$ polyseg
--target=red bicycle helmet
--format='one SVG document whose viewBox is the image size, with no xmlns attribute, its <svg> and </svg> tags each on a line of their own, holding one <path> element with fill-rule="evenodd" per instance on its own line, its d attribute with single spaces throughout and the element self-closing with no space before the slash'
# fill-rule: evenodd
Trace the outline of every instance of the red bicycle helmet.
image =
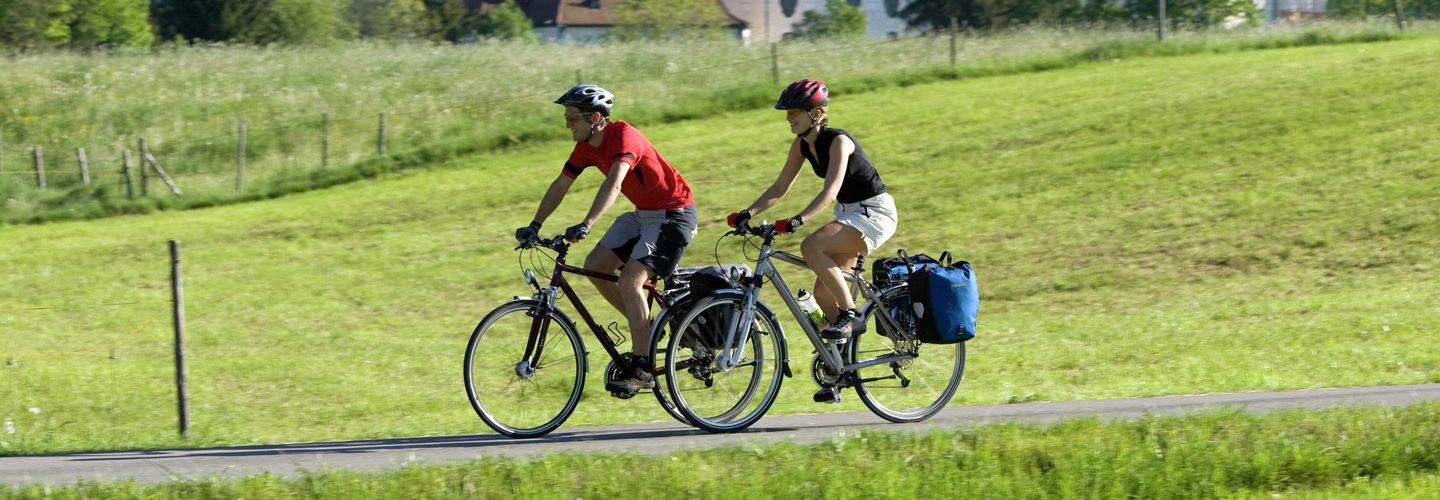
<svg viewBox="0 0 1440 500">
<path fill-rule="evenodd" d="M 790 84 L 782 93 L 774 108 L 781 110 L 789 109 L 811 109 L 828 104 L 828 88 L 822 81 L 810 79 L 802 79 Z"/>
</svg>

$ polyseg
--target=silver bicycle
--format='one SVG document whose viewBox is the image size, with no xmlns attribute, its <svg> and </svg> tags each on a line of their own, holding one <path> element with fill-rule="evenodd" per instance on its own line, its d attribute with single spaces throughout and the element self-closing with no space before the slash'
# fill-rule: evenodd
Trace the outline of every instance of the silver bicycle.
<svg viewBox="0 0 1440 500">
<path fill-rule="evenodd" d="M 775 401 L 783 379 L 792 375 L 784 335 L 776 316 L 758 297 L 762 284 L 771 282 L 814 348 L 816 354 L 811 362 L 812 379 L 823 389 L 854 388 L 863 403 L 874 413 L 891 422 L 917 422 L 932 416 L 949 402 L 961 381 L 965 360 L 965 343 L 949 345 L 923 344 L 917 341 L 908 288 L 903 282 L 878 288 L 863 279 L 863 257 L 847 277 L 853 296 L 867 300 L 860 311 L 867 329 L 846 342 L 825 342 L 776 268 L 776 260 L 808 269 L 802 257 L 771 248 L 776 235 L 773 225 L 763 223 L 755 227 L 744 226 L 726 234 L 743 236 L 750 245 L 755 237 L 761 239 L 754 276 L 736 277 L 738 288 L 718 291 L 709 297 L 696 300 L 669 334 L 667 349 L 657 351 L 655 361 L 675 408 L 690 424 L 710 432 L 733 432 L 745 429 L 760 419 Z"/>
</svg>

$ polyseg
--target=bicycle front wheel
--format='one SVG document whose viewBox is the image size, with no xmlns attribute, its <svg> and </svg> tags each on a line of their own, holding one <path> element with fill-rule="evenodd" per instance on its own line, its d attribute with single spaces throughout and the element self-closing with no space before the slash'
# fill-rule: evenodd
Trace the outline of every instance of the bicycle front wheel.
<svg viewBox="0 0 1440 500">
<path fill-rule="evenodd" d="M 754 318 L 748 326 L 749 335 L 740 354 L 721 347 L 726 339 L 728 325 L 741 313 L 742 296 L 730 293 L 702 300 L 692 307 L 671 334 L 664 363 L 665 369 L 664 379 L 672 402 L 690 424 L 709 432 L 733 432 L 747 428 L 764 415 L 776 398 L 782 381 L 786 356 L 783 335 L 770 311 L 761 303 L 756 303 Z"/>
<path fill-rule="evenodd" d="M 541 303 L 533 299 L 521 299 L 502 305 L 484 318 L 473 332 L 466 351 L 464 370 L 466 389 L 471 405 L 485 423 L 499 433 L 516 438 L 525 438 L 542 436 L 556 429 L 571 415 L 579 401 L 583 389 L 586 366 L 583 346 L 572 322 L 557 310 L 550 310 L 546 329 L 537 363 L 525 361 L 527 347 L 532 341 L 532 333 L 545 321 L 535 321 Z"/>
<path fill-rule="evenodd" d="M 872 412 L 889 421 L 900 423 L 921 421 L 934 415 L 950 401 L 960 384 L 965 364 L 965 344 L 923 344 L 913 340 L 914 318 L 910 311 L 910 296 L 907 288 L 901 288 L 885 293 L 881 301 L 890 308 L 887 312 L 879 306 L 867 308 L 865 319 L 867 326 L 866 332 L 852 339 L 849 347 L 847 364 L 883 357 L 892 357 L 893 361 L 863 368 L 856 372 L 855 388 L 861 400 Z M 897 332 L 879 318 L 881 314 L 889 314 L 900 327 Z"/>
</svg>

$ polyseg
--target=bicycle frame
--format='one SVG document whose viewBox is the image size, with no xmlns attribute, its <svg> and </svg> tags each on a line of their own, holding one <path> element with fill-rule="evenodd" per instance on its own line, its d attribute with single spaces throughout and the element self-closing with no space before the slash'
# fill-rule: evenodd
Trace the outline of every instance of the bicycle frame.
<svg viewBox="0 0 1440 500">
<path fill-rule="evenodd" d="M 618 351 L 616 342 L 612 341 L 603 328 L 594 319 L 565 277 L 567 273 L 614 282 L 618 282 L 619 276 L 613 274 L 597 272 L 566 264 L 565 257 L 570 246 L 558 237 L 552 240 L 541 243 L 557 252 L 549 284 L 542 288 L 527 274 L 527 281 L 537 288 L 537 298 L 541 303 L 540 308 L 533 316 L 531 331 L 524 355 L 517 367 L 536 367 L 542 355 L 550 324 L 550 311 L 555 307 L 554 302 L 557 289 L 563 293 L 595 336 L 597 340 L 615 362 L 620 363 L 623 355 Z M 658 303 L 664 309 L 670 306 L 664 295 L 657 290 L 654 282 L 648 282 L 643 285 L 647 295 L 647 304 L 652 306 Z M 652 318 L 652 335 L 657 322 Z"/>
<path fill-rule="evenodd" d="M 851 373 L 862 368 L 915 358 L 913 354 L 888 354 L 846 365 L 839 350 L 840 344 L 826 344 L 820 337 L 816 327 L 801 308 L 798 301 L 774 264 L 776 260 L 809 269 L 803 258 L 789 253 L 773 249 L 772 242 L 774 235 L 767 226 L 762 226 L 761 233 L 764 238 L 756 264 L 756 277 L 747 282 L 743 290 L 742 315 L 731 315 L 731 323 L 727 325 L 726 353 L 716 358 L 720 369 L 729 370 L 739 365 L 735 360 L 742 359 L 751 329 L 738 326 L 750 324 L 754 319 L 755 305 L 763 277 L 770 280 L 827 367 L 835 373 Z M 901 327 L 880 298 L 886 292 L 898 286 L 877 291 L 862 278 L 863 260 L 859 260 L 851 274 L 844 275 L 851 285 L 852 296 L 858 292 L 867 300 L 865 309 L 880 308 L 879 321 L 885 322 L 890 331 L 901 332 Z"/>
</svg>

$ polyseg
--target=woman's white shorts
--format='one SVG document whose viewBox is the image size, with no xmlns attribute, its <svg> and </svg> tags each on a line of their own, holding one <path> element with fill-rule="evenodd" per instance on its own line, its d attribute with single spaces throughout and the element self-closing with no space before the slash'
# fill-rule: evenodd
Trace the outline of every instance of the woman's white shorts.
<svg viewBox="0 0 1440 500">
<path fill-rule="evenodd" d="M 834 207 L 834 220 L 858 230 L 861 234 L 866 245 L 868 254 L 883 244 L 894 235 L 898 225 L 898 213 L 893 198 L 887 193 L 882 193 L 871 198 L 854 203 L 837 203 Z"/>
</svg>

